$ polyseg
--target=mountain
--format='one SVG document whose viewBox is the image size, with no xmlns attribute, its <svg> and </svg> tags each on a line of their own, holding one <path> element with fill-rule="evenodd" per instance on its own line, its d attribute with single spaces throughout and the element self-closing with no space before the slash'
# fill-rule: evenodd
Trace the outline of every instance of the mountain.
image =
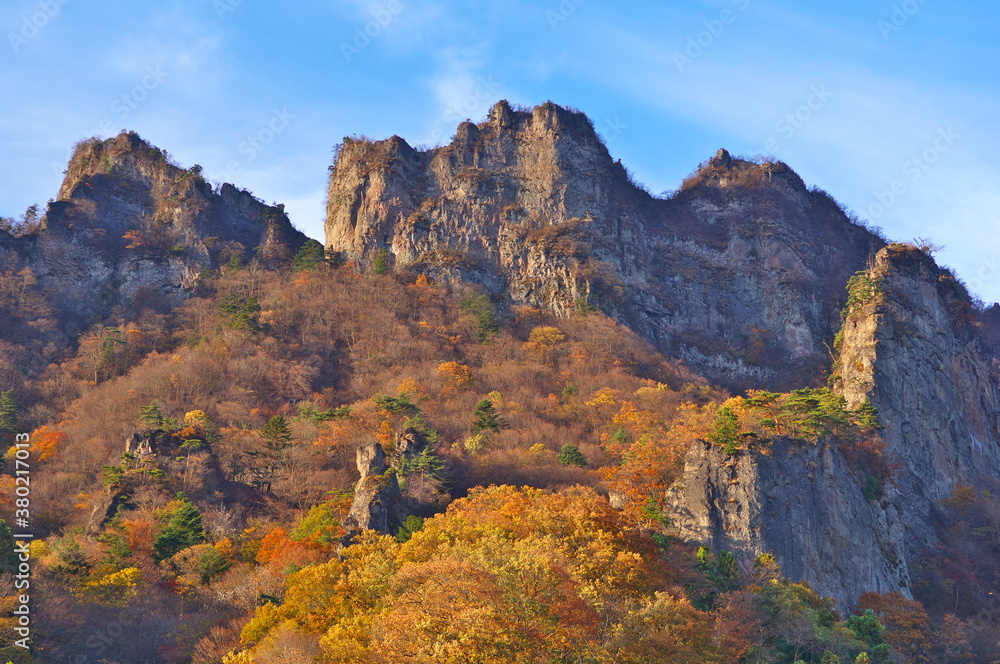
<svg viewBox="0 0 1000 664">
<path fill-rule="evenodd" d="M 674 522 L 686 538 L 702 541 L 716 549 L 738 550 L 748 557 L 767 552 L 775 554 L 791 577 L 804 579 L 847 609 L 863 592 L 894 590 L 909 596 L 928 554 L 941 546 L 940 536 L 953 525 L 946 504 L 963 487 L 995 488 L 1000 477 L 1000 395 L 995 355 L 989 349 L 967 293 L 956 279 L 915 246 L 895 243 L 877 252 L 867 270 L 853 277 L 831 381 L 849 409 L 870 405 L 878 411 L 884 449 L 878 450 L 878 464 L 858 463 L 857 453 L 836 439 L 805 446 L 782 439 L 770 450 L 748 450 L 732 458 L 710 444 L 694 446 L 688 455 L 683 479 L 673 489 Z"/>
<path fill-rule="evenodd" d="M 824 191 L 809 189 L 785 163 L 738 160 L 723 150 L 701 165 L 670 198 L 655 198 L 634 183 L 622 165 L 611 158 L 586 115 L 548 103 L 527 111 L 499 102 L 482 124 L 461 123 L 450 145 L 420 152 L 398 137 L 380 141 L 344 139 L 329 180 L 326 248 L 369 268 L 377 261 L 444 279 L 472 281 L 503 302 L 539 307 L 564 317 L 596 307 L 642 335 L 668 357 L 680 359 L 695 372 L 731 390 L 788 390 L 830 383 L 851 410 L 874 405 L 883 427 L 885 470 L 864 469 L 843 442 L 825 437 L 812 446 L 780 437 L 759 449 L 749 448 L 733 456 L 708 443 L 692 445 L 681 481 L 670 491 L 671 518 L 684 538 L 738 553 L 749 564 L 757 554 L 773 553 L 792 578 L 804 578 L 846 610 L 865 591 L 912 591 L 914 571 L 934 548 L 948 521 L 940 505 L 962 485 L 983 486 L 1000 478 L 1000 442 L 994 311 L 978 312 L 961 284 L 917 247 L 886 242 L 851 219 Z"/>
<path fill-rule="evenodd" d="M 844 285 L 885 242 L 853 222 L 823 191 L 810 191 L 792 170 L 780 162 L 754 163 L 733 158 L 724 150 L 702 165 L 670 199 L 656 199 L 632 182 L 624 166 L 612 159 L 586 116 L 549 103 L 521 112 L 500 101 L 482 124 L 462 123 L 449 146 L 418 152 L 397 136 L 383 141 L 344 139 L 329 183 L 326 248 L 369 266 L 383 250 L 390 264 L 444 278 L 465 279 L 483 285 L 488 292 L 565 315 L 594 305 L 644 336 L 666 355 L 682 358 L 694 371 L 732 389 L 761 388 L 787 389 L 822 382 L 846 297 Z"/>
<path fill-rule="evenodd" d="M 32 271 L 42 291 L 60 314 L 64 336 L 71 338 L 118 307 L 143 307 L 166 310 L 186 299 L 197 285 L 203 272 L 259 256 L 265 265 L 287 262 L 308 238 L 291 225 L 281 206 L 267 206 L 249 193 L 226 183 L 216 192 L 200 175 L 200 166 L 185 170 L 172 163 L 165 152 L 148 144 L 132 131 L 107 140 L 89 139 L 77 145 L 55 201 L 49 203 L 40 230 L 20 237 L 0 233 L 0 260 L 12 259 Z"/>
<path fill-rule="evenodd" d="M 449 146 L 417 151 L 401 140 L 344 139 L 331 168 L 325 246 L 299 233 L 282 210 L 232 185 L 208 186 L 198 166 L 185 169 L 132 132 L 78 144 L 59 192 L 38 223 L 0 231 L 0 438 L 31 431 L 31 521 L 19 526 L 14 447 L 0 470 L 0 544 L 10 552 L 19 529 L 31 530 L 33 654 L 14 647 L 17 622 L 0 615 L 0 661 L 53 661 L 76 657 L 115 662 L 411 661 L 795 662 L 994 662 L 1000 655 L 1000 430 L 1000 304 L 985 308 L 925 247 L 885 241 L 780 162 L 737 158 L 720 149 L 668 196 L 652 197 L 610 155 L 586 115 L 548 103 L 529 110 L 499 102 L 482 124 L 462 123 Z M 12 575 L 20 561 L 0 555 L 0 602 L 17 607 Z"/>
</svg>

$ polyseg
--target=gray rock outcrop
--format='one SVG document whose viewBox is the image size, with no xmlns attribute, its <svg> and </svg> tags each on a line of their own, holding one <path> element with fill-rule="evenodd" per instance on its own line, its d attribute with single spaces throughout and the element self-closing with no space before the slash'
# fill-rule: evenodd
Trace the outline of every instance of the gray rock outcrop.
<svg viewBox="0 0 1000 664">
<path fill-rule="evenodd" d="M 824 596 L 834 597 L 840 610 L 847 613 L 862 593 L 899 591 L 909 596 L 911 583 L 904 524 L 897 490 L 889 484 L 878 501 L 865 499 L 857 469 L 852 470 L 832 440 L 817 444 L 779 439 L 765 451 L 761 449 L 742 450 L 731 456 L 720 447 L 706 443 L 695 444 L 686 456 L 683 479 L 670 490 L 670 519 L 679 537 L 707 546 L 714 551 L 729 550 L 746 565 L 762 554 L 772 553 L 781 566 L 782 574 L 793 580 L 804 580 Z"/>
<path fill-rule="evenodd" d="M 669 199 L 654 198 L 634 184 L 622 164 L 613 160 L 586 116 L 549 103 L 525 113 L 500 101 L 483 124 L 461 123 L 451 145 L 427 151 L 415 150 L 397 136 L 384 141 L 344 140 L 330 180 L 326 226 L 326 247 L 368 267 L 383 250 L 392 264 L 445 278 L 472 280 L 498 296 L 565 314 L 592 303 L 646 337 L 666 355 L 683 358 L 695 372 L 733 389 L 801 387 L 822 378 L 844 302 L 844 284 L 884 242 L 853 222 L 824 192 L 810 191 L 784 163 L 750 163 L 722 151 L 706 163 Z"/>
<path fill-rule="evenodd" d="M 910 245 L 891 245 L 879 253 L 864 278 L 872 296 L 861 297 L 846 317 L 836 381 L 851 408 L 868 400 L 879 410 L 887 456 L 901 464 L 898 479 L 900 503 L 914 555 L 936 541 L 933 524 L 940 516 L 939 502 L 949 497 L 959 484 L 977 485 L 982 477 L 1000 478 L 1000 375 L 980 331 L 967 293 L 950 273 L 938 267 L 931 258 Z"/>
<path fill-rule="evenodd" d="M 414 514 L 432 514 L 443 509 L 442 499 L 447 497 L 437 479 L 430 477 L 422 477 L 423 473 L 417 473 L 409 477 L 403 477 L 408 462 L 414 462 L 427 448 L 427 442 L 418 430 L 409 427 L 396 435 L 394 453 L 389 457 L 379 443 L 373 443 L 360 447 L 355 455 L 360 478 L 355 488 L 353 503 L 344 525 L 347 532 L 344 542 L 349 544 L 358 532 L 365 530 L 374 530 L 382 534 L 395 535 L 408 516 Z"/>
<path fill-rule="evenodd" d="M 915 247 L 895 243 L 879 252 L 868 269 L 853 282 L 832 382 L 852 409 L 869 402 L 879 410 L 886 465 L 897 468 L 890 481 L 882 478 L 879 496 L 865 498 L 862 488 L 870 469 L 850 465 L 835 440 L 811 443 L 777 440 L 771 448 L 746 451 L 729 458 L 721 448 L 706 443 L 693 446 L 687 456 L 682 480 L 671 489 L 671 519 L 680 536 L 716 549 L 732 550 L 746 562 L 763 553 L 773 553 L 789 578 L 808 580 L 820 593 L 834 597 L 842 610 L 850 610 L 859 595 L 869 591 L 910 593 L 912 571 L 938 540 L 937 530 L 949 522 L 940 504 L 961 484 L 980 486 L 1000 476 L 1000 383 L 994 360 L 967 294 L 954 277 Z"/>
<path fill-rule="evenodd" d="M 395 471 L 388 466 L 386 455 L 380 443 L 372 443 L 358 448 L 356 456 L 357 467 L 361 476 L 355 488 L 352 506 L 344 525 L 348 533 L 346 540 L 350 541 L 361 530 L 373 530 L 383 534 L 395 534 L 402 523 L 400 516 L 401 493 Z"/>
<path fill-rule="evenodd" d="M 267 206 L 249 193 L 225 183 L 215 192 L 196 170 L 184 170 L 171 163 L 165 152 L 148 144 L 132 132 L 124 132 L 111 140 L 84 140 L 76 148 L 56 200 L 49 203 L 41 228 L 34 233 L 15 238 L 0 232 L 0 260 L 17 262 L 18 269 L 29 268 L 62 320 L 64 330 L 71 338 L 118 307 L 131 308 L 138 305 L 166 311 L 191 295 L 205 269 L 216 269 L 235 258 L 245 262 L 256 255 L 267 264 L 279 264 L 290 259 L 308 238 L 292 226 L 281 206 Z"/>
</svg>

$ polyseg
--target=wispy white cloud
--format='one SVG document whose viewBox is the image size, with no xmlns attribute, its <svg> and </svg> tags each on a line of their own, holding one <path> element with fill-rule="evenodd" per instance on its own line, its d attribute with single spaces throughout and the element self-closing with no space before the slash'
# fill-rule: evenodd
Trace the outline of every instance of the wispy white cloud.
<svg viewBox="0 0 1000 664">
<path fill-rule="evenodd" d="M 151 65 L 167 73 L 174 94 L 194 98 L 215 94 L 230 74 L 228 57 L 223 50 L 226 35 L 224 22 L 216 20 L 207 20 L 206 16 L 194 13 L 179 4 L 158 8 L 147 18 L 147 28 L 136 34 L 125 32 L 120 39 L 106 46 L 103 59 L 108 69 L 124 80 L 142 76 Z"/>
<path fill-rule="evenodd" d="M 442 120 L 453 125 L 467 118 L 477 119 L 486 112 L 502 84 L 488 71 L 490 46 L 484 43 L 473 47 L 452 47 L 438 50 L 434 56 L 436 70 L 429 80 L 429 84 L 434 94 L 439 112 Z"/>
<path fill-rule="evenodd" d="M 730 149 L 750 154 L 767 152 L 767 140 L 776 138 L 779 148 L 771 151 L 864 216 L 869 216 L 878 194 L 900 179 L 907 183 L 905 194 L 871 220 L 895 238 L 909 239 L 922 234 L 948 245 L 941 259 L 969 275 L 1000 249 L 990 244 L 1000 223 L 996 194 L 987 184 L 1000 182 L 1000 167 L 990 156 L 998 153 L 1000 141 L 992 124 L 986 121 L 997 102 L 996 89 L 913 76 L 912 70 L 896 75 L 837 58 L 822 49 L 797 59 L 791 57 L 775 68 L 774 53 L 757 53 L 733 30 L 731 44 L 718 44 L 718 49 L 742 50 L 739 60 L 707 53 L 682 73 L 673 64 L 675 48 L 639 32 L 610 31 L 611 52 L 640 53 L 625 66 L 614 58 L 586 63 L 603 84 L 642 106 L 650 106 L 705 132 L 730 136 Z M 950 129 L 962 136 L 952 150 L 927 167 L 915 181 L 905 172 L 912 159 L 932 147 L 939 131 Z M 782 22 L 795 23 L 825 41 L 851 44 L 868 42 L 830 28 L 818 30 L 808 20 L 783 11 Z M 973 285 L 986 300 L 1000 300 L 1000 275 L 991 282 L 976 278 Z M 828 92 L 829 99 L 815 108 L 808 106 L 817 88 Z"/>
</svg>

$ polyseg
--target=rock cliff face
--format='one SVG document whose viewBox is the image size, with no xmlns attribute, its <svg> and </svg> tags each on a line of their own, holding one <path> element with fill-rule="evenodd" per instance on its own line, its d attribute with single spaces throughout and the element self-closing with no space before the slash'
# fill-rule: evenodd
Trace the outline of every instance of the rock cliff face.
<svg viewBox="0 0 1000 664">
<path fill-rule="evenodd" d="M 1000 477 L 1000 380 L 987 342 L 980 333 L 990 329 L 977 324 L 964 289 L 949 272 L 938 267 L 933 260 L 910 245 L 891 245 L 878 254 L 871 268 L 852 286 L 854 303 L 845 321 L 837 379 L 839 387 L 851 406 L 869 399 L 880 413 L 887 454 L 902 465 L 898 479 L 901 507 L 912 547 L 919 549 L 933 542 L 939 501 L 950 496 L 958 484 L 977 484 L 982 477 Z"/>
<path fill-rule="evenodd" d="M 173 306 L 185 298 L 196 285 L 203 268 L 215 268 L 236 256 L 245 261 L 255 254 L 272 264 L 290 258 L 307 238 L 292 227 L 281 206 L 269 208 L 247 192 L 226 184 L 216 193 L 195 171 L 182 169 L 170 163 L 164 151 L 152 147 L 130 132 L 105 141 L 93 139 L 82 142 L 75 151 L 56 201 L 50 203 L 41 230 L 31 236 L 0 238 L 0 249 L 32 269 L 40 285 L 63 316 L 84 328 L 117 306 L 130 307 L 139 299 L 147 306 Z"/>
<path fill-rule="evenodd" d="M 361 476 L 355 488 L 352 506 L 344 525 L 349 539 L 360 530 L 374 530 L 382 534 L 395 534 L 402 522 L 399 512 L 401 497 L 399 484 L 395 472 L 391 472 L 384 449 L 379 443 L 371 443 L 358 449 L 356 456 L 357 467 Z"/>
<path fill-rule="evenodd" d="M 746 561 L 764 552 L 775 554 L 788 577 L 805 579 L 846 609 L 866 590 L 910 592 L 912 569 L 935 542 L 944 517 L 939 504 L 960 484 L 1000 477 L 1000 369 L 1000 307 L 977 313 L 956 279 L 913 246 L 886 243 L 850 220 L 826 193 L 809 189 L 785 164 L 736 160 L 723 150 L 700 167 L 670 199 L 654 198 L 633 184 L 624 168 L 612 159 L 585 116 L 550 104 L 519 112 L 500 101 L 482 124 L 461 123 L 450 146 L 417 151 L 396 136 L 384 141 L 344 140 L 330 178 L 326 247 L 368 268 L 375 260 L 442 278 L 472 280 L 503 301 L 544 307 L 561 314 L 595 304 L 710 380 L 737 390 L 748 388 L 785 389 L 825 383 L 833 362 L 832 383 L 852 409 L 869 402 L 880 411 L 886 467 L 899 470 L 873 490 L 871 470 L 845 458 L 843 441 L 825 440 L 815 444 L 784 440 L 729 456 L 706 442 L 690 449 L 683 478 L 671 491 L 671 521 L 683 537 L 737 553 Z"/>
<path fill-rule="evenodd" d="M 549 103 L 525 113 L 500 101 L 483 124 L 461 123 L 451 145 L 426 152 L 415 150 L 398 137 L 376 142 L 344 139 L 331 177 L 326 226 L 326 247 L 368 267 L 382 251 L 391 264 L 443 277 L 468 279 L 509 300 L 567 313 L 592 303 L 641 333 L 666 354 L 684 359 L 697 372 L 729 387 L 797 387 L 818 379 L 826 365 L 844 301 L 843 284 L 884 243 L 849 219 L 825 193 L 807 190 L 800 178 L 782 163 L 752 163 L 731 158 L 723 149 L 668 199 L 656 199 L 632 183 L 625 169 L 611 158 L 587 117 Z"/>
<path fill-rule="evenodd" d="M 980 315 L 981 332 L 981 336 L 989 349 L 995 363 L 1000 356 L 1000 304 L 995 304 Z"/>
<path fill-rule="evenodd" d="M 889 484 L 880 500 L 867 501 L 862 490 L 863 480 L 830 440 L 815 444 L 779 439 L 765 451 L 756 448 L 727 456 L 720 447 L 706 443 L 695 445 L 686 457 L 683 480 L 671 489 L 671 520 L 681 537 L 720 550 L 732 551 L 743 563 L 751 563 L 758 554 L 773 553 L 786 577 L 805 580 L 820 593 L 834 598 L 842 611 L 851 607 L 861 593 L 900 591 L 909 595 L 910 579 L 905 533 L 898 492 Z"/>
<path fill-rule="evenodd" d="M 870 268 L 852 280 L 833 382 L 852 409 L 870 401 L 879 411 L 886 460 L 898 468 L 891 482 L 883 482 L 878 495 L 863 495 L 867 470 L 848 464 L 835 440 L 815 445 L 779 440 L 766 454 L 754 449 L 731 457 L 712 444 L 696 445 L 687 456 L 683 479 L 671 490 L 672 520 L 680 535 L 715 548 L 733 550 L 746 561 L 763 552 L 774 553 L 788 577 L 806 579 L 822 593 L 836 598 L 840 607 L 848 610 L 861 592 L 897 590 L 909 594 L 911 570 L 937 540 L 937 529 L 948 525 L 940 504 L 961 484 L 981 485 L 986 478 L 1000 478 L 1000 380 L 984 334 L 989 335 L 990 325 L 976 322 L 968 295 L 952 275 L 911 245 L 893 244 L 877 253 Z"/>
</svg>

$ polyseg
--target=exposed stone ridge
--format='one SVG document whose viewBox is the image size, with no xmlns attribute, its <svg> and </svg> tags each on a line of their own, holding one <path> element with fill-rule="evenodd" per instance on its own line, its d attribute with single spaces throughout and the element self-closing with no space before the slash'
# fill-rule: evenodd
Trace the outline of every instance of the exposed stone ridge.
<svg viewBox="0 0 1000 664">
<path fill-rule="evenodd" d="M 265 263 L 278 264 L 292 257 L 307 238 L 292 226 L 281 206 L 269 207 L 248 193 L 225 183 L 217 193 L 201 177 L 196 169 L 184 170 L 171 163 L 165 152 L 148 144 L 131 131 L 107 140 L 89 139 L 77 145 L 56 201 L 50 203 L 41 230 L 33 235 L 0 243 L 36 273 L 42 286 L 67 318 L 85 326 L 119 306 L 130 306 L 139 299 L 146 305 L 170 307 L 184 300 L 197 283 L 203 268 L 215 268 L 237 255 L 244 261 L 257 254 Z"/>
<path fill-rule="evenodd" d="M 939 501 L 949 497 L 959 484 L 977 484 L 983 477 L 1000 478 L 1000 393 L 997 370 L 979 330 L 968 294 L 951 273 L 938 267 L 931 258 L 912 245 L 894 244 L 879 252 L 863 280 L 855 283 L 855 303 L 846 316 L 836 382 L 851 407 L 869 400 L 878 408 L 888 455 L 900 463 L 902 471 L 897 482 L 901 495 L 901 506 L 915 554 L 935 540 L 934 525 L 939 515 Z"/>
<path fill-rule="evenodd" d="M 843 285 L 884 243 L 851 221 L 825 193 L 809 190 L 792 170 L 780 162 L 755 163 L 734 158 L 723 150 L 705 164 L 669 199 L 656 199 L 634 184 L 623 166 L 612 158 L 585 115 L 549 103 L 521 112 L 500 101 L 482 124 L 461 123 L 451 144 L 428 151 L 415 150 L 399 137 L 378 141 L 344 139 L 331 176 L 326 223 L 326 247 L 368 267 L 384 249 L 389 263 L 444 278 L 471 280 L 513 302 L 543 307 L 562 315 L 593 303 L 646 337 L 666 354 L 684 359 L 696 372 L 729 387 L 797 388 L 822 377 L 844 301 Z"/>
<path fill-rule="evenodd" d="M 891 481 L 881 477 L 879 491 L 863 492 L 870 470 L 848 463 L 835 441 L 822 441 L 818 446 L 780 440 L 767 450 L 755 449 L 729 457 L 719 448 L 706 443 L 693 446 L 687 457 L 683 478 L 672 490 L 672 522 L 682 536 L 715 548 L 733 550 L 747 562 L 760 553 L 774 553 L 788 577 L 806 579 L 820 592 L 834 597 L 841 608 L 850 609 L 861 592 L 897 590 L 909 595 L 911 572 L 937 541 L 937 529 L 948 525 L 940 504 L 961 484 L 979 485 L 1000 476 L 1000 393 L 997 368 L 989 347 L 994 309 L 977 315 L 963 286 L 929 257 L 912 245 L 892 244 L 878 252 L 868 269 L 853 278 L 832 382 L 853 410 L 869 401 L 878 409 L 887 468 L 898 468 Z"/>
<path fill-rule="evenodd" d="M 306 237 L 292 227 L 281 205 L 268 206 L 246 191 L 226 183 L 216 193 L 195 168 L 185 170 L 175 165 L 164 151 L 150 145 L 133 132 L 124 132 L 115 138 L 106 140 L 88 139 L 78 145 L 70 162 L 57 199 L 74 207 L 95 207 L 91 210 L 73 210 L 61 215 L 65 208 L 59 205 L 48 216 L 47 223 L 52 229 L 84 226 L 104 229 L 109 234 L 136 230 L 152 233 L 159 231 L 173 236 L 187 247 L 186 251 L 213 258 L 221 251 L 205 244 L 206 239 L 215 238 L 209 245 L 239 242 L 242 247 L 229 246 L 229 250 L 239 250 L 248 259 L 255 248 L 264 256 L 281 251 L 280 243 L 298 248 Z"/>
</svg>

